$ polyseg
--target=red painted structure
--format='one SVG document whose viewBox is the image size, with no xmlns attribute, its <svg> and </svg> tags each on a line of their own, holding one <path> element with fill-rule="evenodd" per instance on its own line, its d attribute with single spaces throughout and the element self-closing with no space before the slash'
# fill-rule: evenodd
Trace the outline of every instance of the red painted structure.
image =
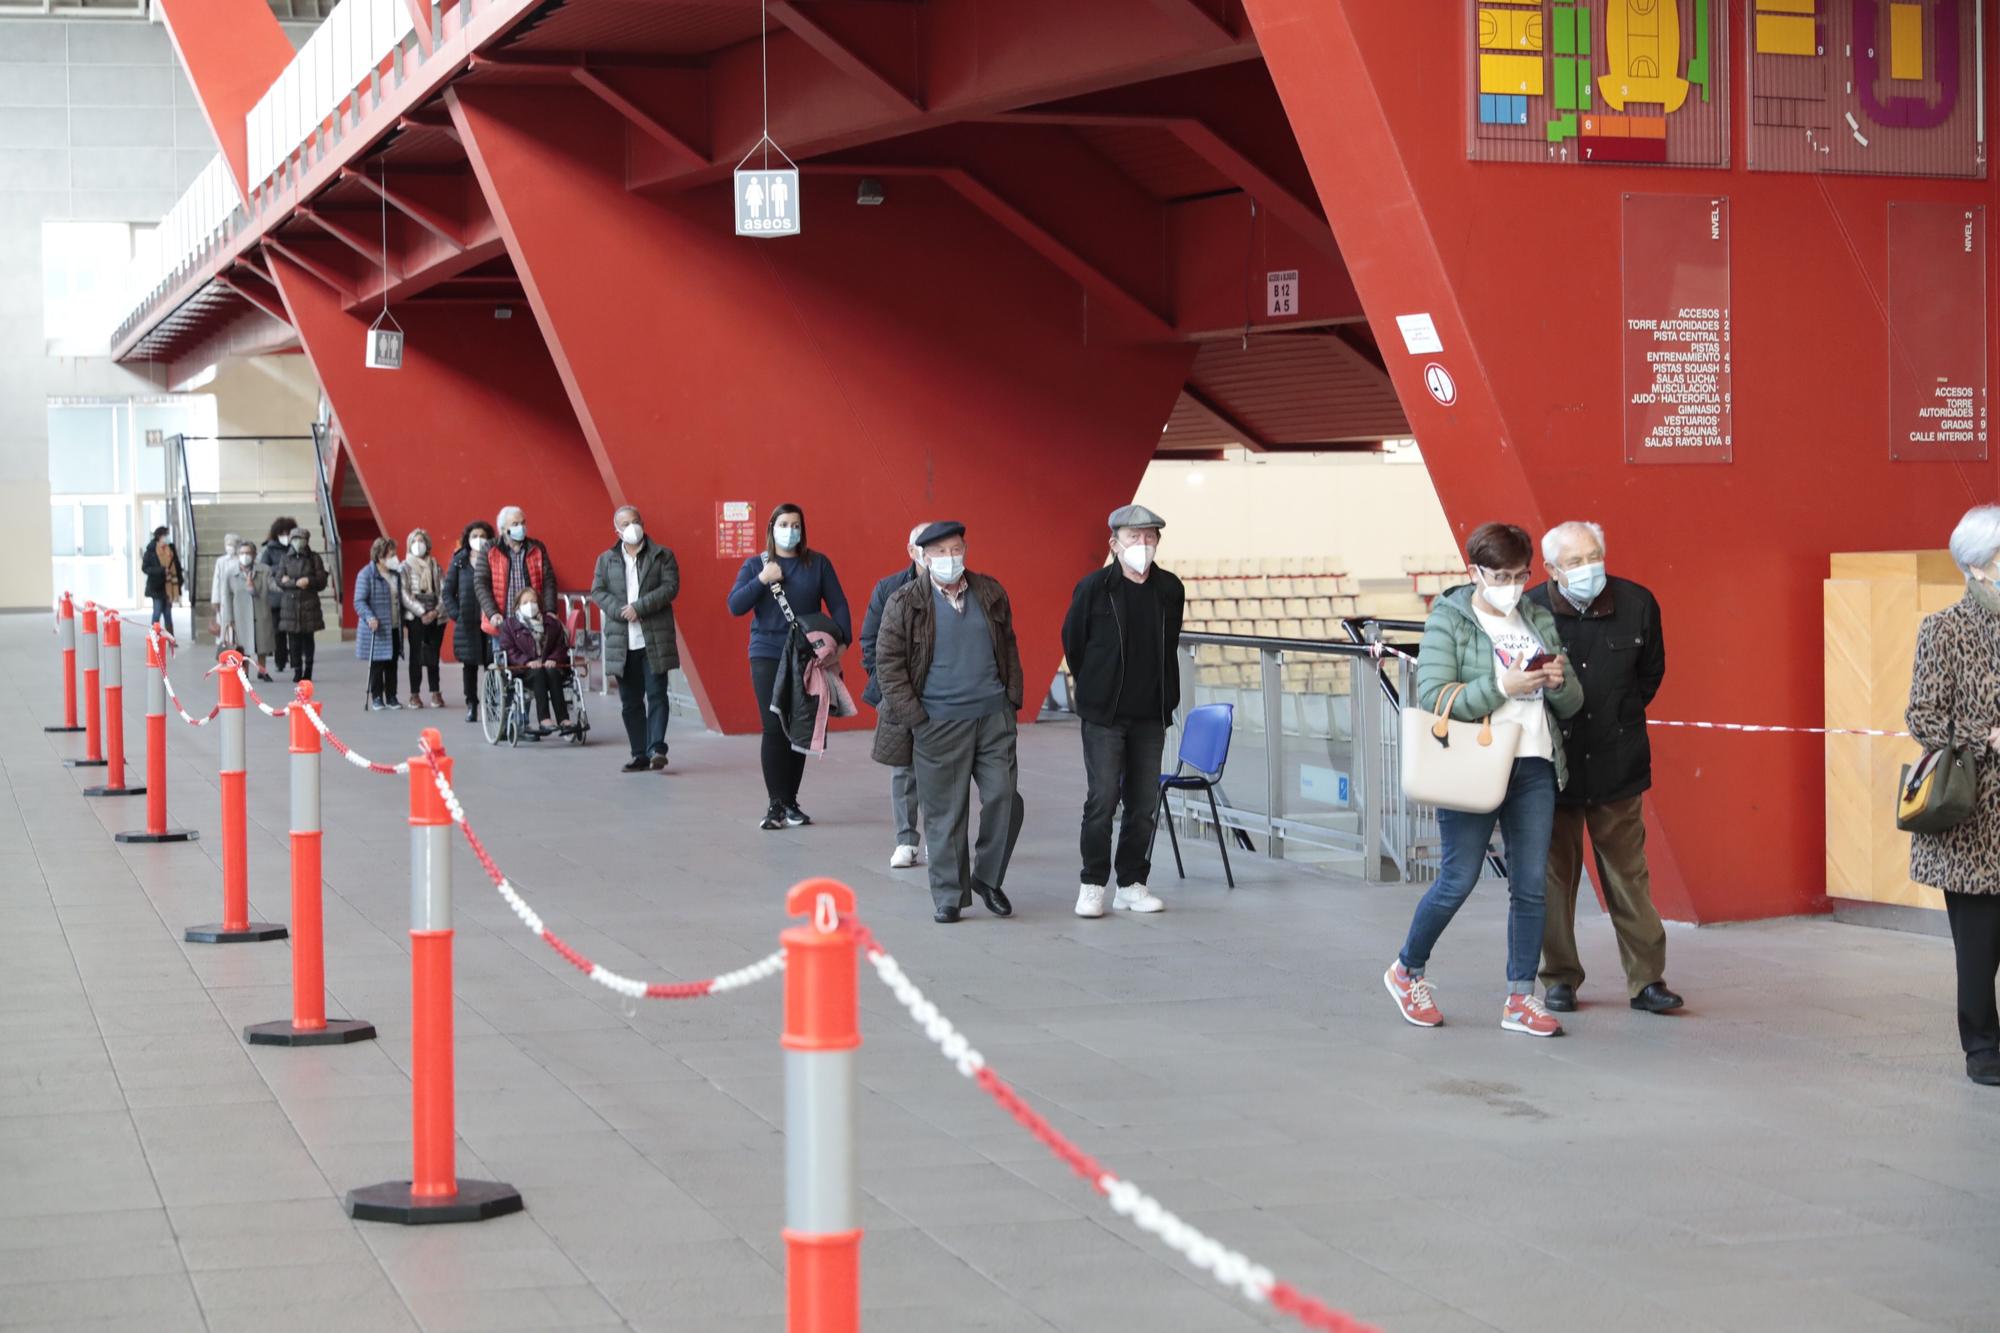
<svg viewBox="0 0 2000 1333">
<path fill-rule="evenodd" d="M 755 725 L 741 670 L 744 630 L 721 607 L 735 561 L 715 554 L 716 501 L 802 502 L 855 598 L 894 564 L 910 522 L 947 514 L 969 522 L 976 560 L 1010 583 L 1032 678 L 1051 671 L 1061 599 L 1100 549 L 1102 514 L 1128 496 L 1171 415 L 1167 448 L 1323 446 L 1401 432 L 1394 388 L 1457 530 L 1500 516 L 1533 528 L 1577 516 L 1607 525 L 1614 569 L 1652 585 L 1666 604 L 1674 660 L 1660 710 L 1681 718 L 1811 723 L 1820 717 L 1819 583 L 1829 550 L 1938 545 L 1966 504 L 1995 495 L 1993 465 L 1890 464 L 1886 450 L 1885 209 L 1891 199 L 1991 204 L 1989 183 L 1467 163 L 1462 4 L 1400 0 L 822 0 L 772 3 L 770 130 L 804 168 L 804 234 L 778 243 L 734 239 L 721 183 L 763 128 L 756 4 L 572 0 L 448 6 L 334 143 L 264 188 L 215 260 L 119 333 L 120 356 L 185 364 L 250 322 L 285 319 L 319 371 L 379 527 L 397 537 L 421 524 L 445 547 L 466 519 L 523 502 L 570 588 L 583 586 L 617 500 L 632 499 L 682 558 L 684 656 L 707 718 L 732 731 Z M 1736 463 L 1723 467 L 1627 467 L 1620 438 L 1619 208 L 1624 191 L 1729 195 L 1733 220 Z M 1662 908 L 1701 921 L 1813 909 L 1823 881 L 1821 747 L 1812 739 L 1677 732 L 1657 737 L 1652 862 Z M 1436 318 L 1458 387 L 1449 409 L 1427 396 L 1392 317 L 1421 309 Z M 405 370 L 362 370 L 360 339 L 387 294 L 410 339 Z M 212 117 L 232 99 L 192 30 L 175 30 Z M 1298 268 L 1306 307 L 1282 321 L 1264 316 L 1264 272 Z M 861 176 L 884 184 L 880 208 L 854 203 Z M 1732 52 L 1746 49 L 1740 6 L 1732 7 Z"/>
</svg>

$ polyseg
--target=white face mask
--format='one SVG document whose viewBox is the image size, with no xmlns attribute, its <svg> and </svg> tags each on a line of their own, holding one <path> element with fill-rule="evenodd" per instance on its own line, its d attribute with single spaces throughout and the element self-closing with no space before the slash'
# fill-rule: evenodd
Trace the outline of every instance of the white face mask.
<svg viewBox="0 0 2000 1333">
<path fill-rule="evenodd" d="M 410 548 L 411 556 L 420 558 L 428 554 L 428 546 L 427 542 L 420 540 L 411 543 Z"/>
<path fill-rule="evenodd" d="M 290 548 L 294 551 L 303 551 L 307 545 L 304 538 L 295 536 L 289 540 Z"/>
<path fill-rule="evenodd" d="M 620 536 L 625 544 L 636 546 L 644 539 L 644 530 L 641 524 L 635 521 L 626 524 L 620 530 Z"/>
<path fill-rule="evenodd" d="M 956 555 L 927 556 L 926 563 L 934 580 L 942 586 L 949 586 L 958 582 L 964 571 L 964 561 L 962 556 Z"/>
<path fill-rule="evenodd" d="M 1486 581 L 1485 575 L 1481 573 L 1480 588 L 1485 601 L 1497 612 L 1504 616 L 1512 613 L 1518 605 L 1526 589 L 1521 585 L 1495 585 Z"/>
<path fill-rule="evenodd" d="M 802 542 L 803 532 L 801 527 L 795 526 L 779 525 L 774 530 L 775 543 L 780 549 L 787 550 L 795 549 Z"/>
<path fill-rule="evenodd" d="M 508 527 L 508 535 L 511 540 L 518 543 L 525 540 L 527 533 L 527 528 L 524 522 L 518 522 Z"/>
<path fill-rule="evenodd" d="M 1144 575 L 1153 563 L 1156 547 L 1141 543 L 1137 543 L 1121 548 L 1120 557 L 1124 564 L 1134 572 Z"/>
<path fill-rule="evenodd" d="M 383 564 L 385 568 L 393 572 L 400 570 L 401 566 L 400 558 L 391 553 L 384 559 Z"/>
<path fill-rule="evenodd" d="M 475 552 L 486 550 L 489 540 L 486 536 L 476 535 L 470 538 L 469 544 L 471 549 Z"/>
<path fill-rule="evenodd" d="M 247 568 L 253 564 L 254 558 L 252 555 L 239 553 L 238 559 L 241 566 Z"/>
<path fill-rule="evenodd" d="M 539 604 L 532 601 L 526 601 L 519 604 L 518 613 L 523 620 L 533 621 L 539 617 Z"/>
</svg>

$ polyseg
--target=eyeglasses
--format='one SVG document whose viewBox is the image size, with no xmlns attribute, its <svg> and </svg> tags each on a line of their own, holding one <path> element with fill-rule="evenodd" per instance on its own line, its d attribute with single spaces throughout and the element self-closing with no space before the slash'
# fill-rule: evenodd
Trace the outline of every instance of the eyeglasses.
<svg viewBox="0 0 2000 1333">
<path fill-rule="evenodd" d="M 1529 581 L 1530 571 L 1525 569 L 1506 571 L 1494 570 L 1478 566 L 1480 572 L 1489 584 L 1496 586 L 1523 586 Z"/>
</svg>

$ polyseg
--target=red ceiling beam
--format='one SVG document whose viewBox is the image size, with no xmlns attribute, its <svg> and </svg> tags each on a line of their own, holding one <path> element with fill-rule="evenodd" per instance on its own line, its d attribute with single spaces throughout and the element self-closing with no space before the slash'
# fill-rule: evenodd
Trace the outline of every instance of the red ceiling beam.
<svg viewBox="0 0 2000 1333">
<path fill-rule="evenodd" d="M 1192 403 L 1221 427 L 1234 435 L 1243 446 L 1255 452 L 1271 452 L 1272 444 L 1247 425 L 1233 412 L 1190 381 L 1183 389 L 1183 393 Z"/>
<path fill-rule="evenodd" d="M 622 116 L 630 124 L 672 154 L 678 154 L 692 170 L 710 166 L 708 154 L 690 135 L 669 125 L 665 109 L 657 111 L 641 103 L 655 100 L 632 87 L 628 80 L 612 70 L 577 67 L 571 70 L 571 78 Z M 655 79 L 654 84 L 680 82 L 684 91 L 692 91 L 696 102 L 695 113 L 705 115 L 706 75 L 699 72 L 689 72 L 689 78 L 680 80 Z M 680 113 L 685 117 L 688 109 L 683 106 Z"/>
<path fill-rule="evenodd" d="M 340 173 L 341 179 L 357 183 L 388 203 L 454 251 L 465 250 L 465 241 L 460 227 L 438 209 L 425 204 L 414 197 L 414 192 L 403 184 L 399 173 L 398 185 L 392 190 L 374 174 L 345 167 Z"/>
<path fill-rule="evenodd" d="M 304 207 L 298 210 L 299 215 L 309 220 L 328 235 L 368 261 L 378 270 L 387 269 L 390 256 L 375 232 L 363 233 L 332 219 L 320 208 Z"/>
<path fill-rule="evenodd" d="M 293 49 L 266 0 L 161 0 L 158 8 L 211 131 L 244 198 L 249 195 L 246 116 L 293 60 Z"/>
<path fill-rule="evenodd" d="M 865 33 L 878 41 L 886 35 L 888 45 L 901 46 L 914 67 L 922 17 L 919 7 L 820 3 L 808 11 L 792 0 L 771 0 L 769 12 L 793 35 L 844 74 L 900 109 L 922 113 L 924 109 L 920 96 L 899 85 L 862 54 L 859 38 Z M 832 17 L 836 13 L 843 15 L 840 25 L 849 29 L 846 35 L 836 32 Z"/>
<path fill-rule="evenodd" d="M 355 296 L 353 281 L 349 276 L 307 254 L 297 245 L 267 235 L 262 242 L 265 247 L 290 261 L 304 272 L 329 288 L 345 303 L 351 303 Z"/>
<path fill-rule="evenodd" d="M 1183 28 L 1191 38 L 1198 40 L 1212 40 L 1218 37 L 1234 40 L 1237 33 L 1228 20 L 1218 14 L 1212 0 L 1153 0 L 1155 8 L 1163 15 Z M 1231 12 L 1231 17 L 1235 18 L 1235 6 L 1225 0 L 1224 9 Z"/>
<path fill-rule="evenodd" d="M 217 281 L 272 318 L 289 325 L 289 318 L 274 290 L 266 288 L 264 284 L 253 279 L 238 279 L 227 273 L 217 274 Z"/>
</svg>

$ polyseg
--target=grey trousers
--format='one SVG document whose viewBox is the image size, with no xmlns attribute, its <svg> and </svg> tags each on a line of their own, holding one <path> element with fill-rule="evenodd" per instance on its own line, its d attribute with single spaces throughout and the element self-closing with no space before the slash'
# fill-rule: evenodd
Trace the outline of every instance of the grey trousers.
<svg viewBox="0 0 2000 1333">
<path fill-rule="evenodd" d="M 1017 790 L 1017 719 L 1009 710 L 970 720 L 930 720 L 915 731 L 913 771 L 929 844 L 929 883 L 935 906 L 971 904 L 973 880 L 991 888 L 1001 888 L 1020 832 L 1024 807 Z M 972 785 L 978 785 L 980 817 L 976 849 L 968 844 Z"/>
<path fill-rule="evenodd" d="M 918 846 L 921 841 L 919 826 L 920 810 L 914 765 L 897 766 L 892 769 L 892 814 L 897 826 L 897 846 Z"/>
</svg>

